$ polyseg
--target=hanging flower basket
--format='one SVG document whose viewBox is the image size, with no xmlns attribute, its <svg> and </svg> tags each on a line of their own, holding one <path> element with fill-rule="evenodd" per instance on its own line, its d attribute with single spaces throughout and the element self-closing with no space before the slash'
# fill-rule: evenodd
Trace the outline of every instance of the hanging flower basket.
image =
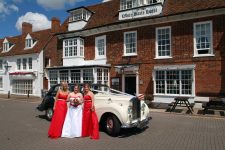
<svg viewBox="0 0 225 150">
<path fill-rule="evenodd" d="M 8 74 L 10 75 L 36 75 L 32 72 L 12 72 L 10 73 Z"/>
</svg>

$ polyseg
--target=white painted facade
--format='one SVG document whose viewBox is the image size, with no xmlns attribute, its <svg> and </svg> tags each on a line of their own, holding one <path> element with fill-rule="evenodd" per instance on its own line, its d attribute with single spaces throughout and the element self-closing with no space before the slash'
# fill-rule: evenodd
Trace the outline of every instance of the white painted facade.
<svg viewBox="0 0 225 150">
<path fill-rule="evenodd" d="M 0 93 L 5 94 L 7 94 L 9 91 L 11 94 L 26 95 L 26 94 L 13 93 L 13 87 L 12 85 L 15 80 L 32 80 L 32 94 L 29 95 L 37 96 L 41 97 L 41 89 L 43 89 L 43 51 L 39 52 L 41 53 L 36 53 L 23 55 L 19 55 L 3 57 L 0 57 L 3 63 L 3 67 L 1 71 L 0 69 L 0 76 L 2 79 L 2 88 L 0 89 Z M 28 68 L 25 70 L 18 70 L 17 65 L 17 59 L 19 59 L 23 60 L 23 58 L 32 58 L 32 69 L 29 70 Z"/>
</svg>

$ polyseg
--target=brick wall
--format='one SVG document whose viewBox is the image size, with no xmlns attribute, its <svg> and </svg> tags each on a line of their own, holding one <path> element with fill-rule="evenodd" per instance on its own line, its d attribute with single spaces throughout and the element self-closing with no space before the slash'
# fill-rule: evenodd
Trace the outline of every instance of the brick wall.
<svg viewBox="0 0 225 150">
<path fill-rule="evenodd" d="M 225 28 L 225 15 L 221 16 L 217 16 L 199 19 L 176 22 L 143 27 L 133 29 L 111 32 L 105 33 L 100 35 L 106 35 L 107 47 L 107 63 L 112 65 L 111 72 L 110 71 L 111 77 L 122 77 L 115 72 L 114 66 L 124 64 L 139 64 L 140 68 L 139 72 L 140 74 L 140 78 L 143 82 L 143 84 L 140 84 L 140 93 L 153 94 L 153 89 L 152 72 L 155 65 L 167 65 L 190 64 L 196 64 L 195 75 L 195 85 L 196 95 L 202 96 L 213 95 L 220 95 L 225 94 L 225 63 L 224 59 L 225 55 L 225 34 L 224 36 Z M 194 53 L 193 38 L 193 23 L 203 21 L 210 21 L 210 19 L 213 23 L 213 46 L 215 57 L 193 57 Z M 172 44 L 172 59 L 168 59 L 160 60 L 155 59 L 155 31 L 156 27 L 163 27 L 165 26 L 171 26 Z M 138 44 L 137 45 L 138 50 L 137 51 L 138 55 L 130 57 L 123 57 L 123 37 L 125 31 L 137 31 Z M 94 59 L 94 53 L 95 37 L 100 36 L 99 34 L 95 36 L 87 37 L 85 39 L 85 59 Z"/>
</svg>

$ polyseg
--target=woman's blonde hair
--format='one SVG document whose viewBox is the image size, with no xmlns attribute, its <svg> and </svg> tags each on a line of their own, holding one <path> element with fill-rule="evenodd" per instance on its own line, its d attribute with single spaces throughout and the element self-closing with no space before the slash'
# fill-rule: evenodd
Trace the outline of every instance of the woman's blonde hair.
<svg viewBox="0 0 225 150">
<path fill-rule="evenodd" d="M 66 89 L 67 92 L 68 88 L 68 83 L 66 81 L 62 81 L 61 84 L 61 90 L 64 90 L 63 86 L 64 87 L 65 85 Z"/>
</svg>

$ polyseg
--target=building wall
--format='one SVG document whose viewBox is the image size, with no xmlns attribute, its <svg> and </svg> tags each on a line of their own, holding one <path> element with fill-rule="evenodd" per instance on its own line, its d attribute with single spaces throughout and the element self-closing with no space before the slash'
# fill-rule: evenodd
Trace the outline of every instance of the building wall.
<svg viewBox="0 0 225 150">
<path fill-rule="evenodd" d="M 131 29 L 122 30 L 120 31 L 110 32 L 100 35 L 106 35 L 107 51 L 107 63 L 112 65 L 111 72 L 111 78 L 116 77 L 121 77 L 121 75 L 115 72 L 114 65 L 131 64 L 138 64 L 139 66 L 140 81 L 140 93 L 153 94 L 153 88 L 152 73 L 154 66 L 159 65 L 169 65 L 194 64 L 196 65 L 195 72 L 195 91 L 196 96 L 221 96 L 225 94 L 225 88 L 224 84 L 225 74 L 224 60 L 225 52 L 224 54 L 225 48 L 225 15 L 217 16 L 197 19 L 153 25 Z M 194 35 L 193 24 L 202 21 L 212 21 L 213 27 L 213 47 L 215 56 L 209 57 L 193 57 L 194 53 L 193 37 Z M 171 31 L 172 59 L 155 59 L 156 28 L 165 26 L 171 26 Z M 137 31 L 137 56 L 127 57 L 123 56 L 123 39 L 125 31 Z M 86 37 L 85 40 L 85 59 L 94 59 L 94 45 L 95 37 L 100 36 L 99 34 L 94 36 Z"/>
<path fill-rule="evenodd" d="M 39 53 L 41 54 L 35 54 L 37 53 L 24 55 L 11 56 L 2 58 L 3 61 L 7 61 L 9 66 L 10 66 L 7 71 L 5 67 L 4 66 L 2 71 L 0 71 L 0 76 L 4 77 L 3 78 L 3 87 L 0 91 L 0 93 L 7 94 L 9 90 L 11 94 L 12 92 L 12 81 L 15 79 L 20 79 L 18 80 L 27 79 L 32 79 L 29 77 L 24 76 L 26 75 L 10 75 L 10 73 L 17 72 L 33 72 L 34 74 L 33 78 L 32 76 L 33 84 L 33 94 L 31 95 L 37 96 L 41 96 L 41 89 L 43 89 L 43 68 L 43 52 Z M 17 59 L 27 58 L 31 57 L 32 57 L 32 70 L 17 70 Z"/>
</svg>

